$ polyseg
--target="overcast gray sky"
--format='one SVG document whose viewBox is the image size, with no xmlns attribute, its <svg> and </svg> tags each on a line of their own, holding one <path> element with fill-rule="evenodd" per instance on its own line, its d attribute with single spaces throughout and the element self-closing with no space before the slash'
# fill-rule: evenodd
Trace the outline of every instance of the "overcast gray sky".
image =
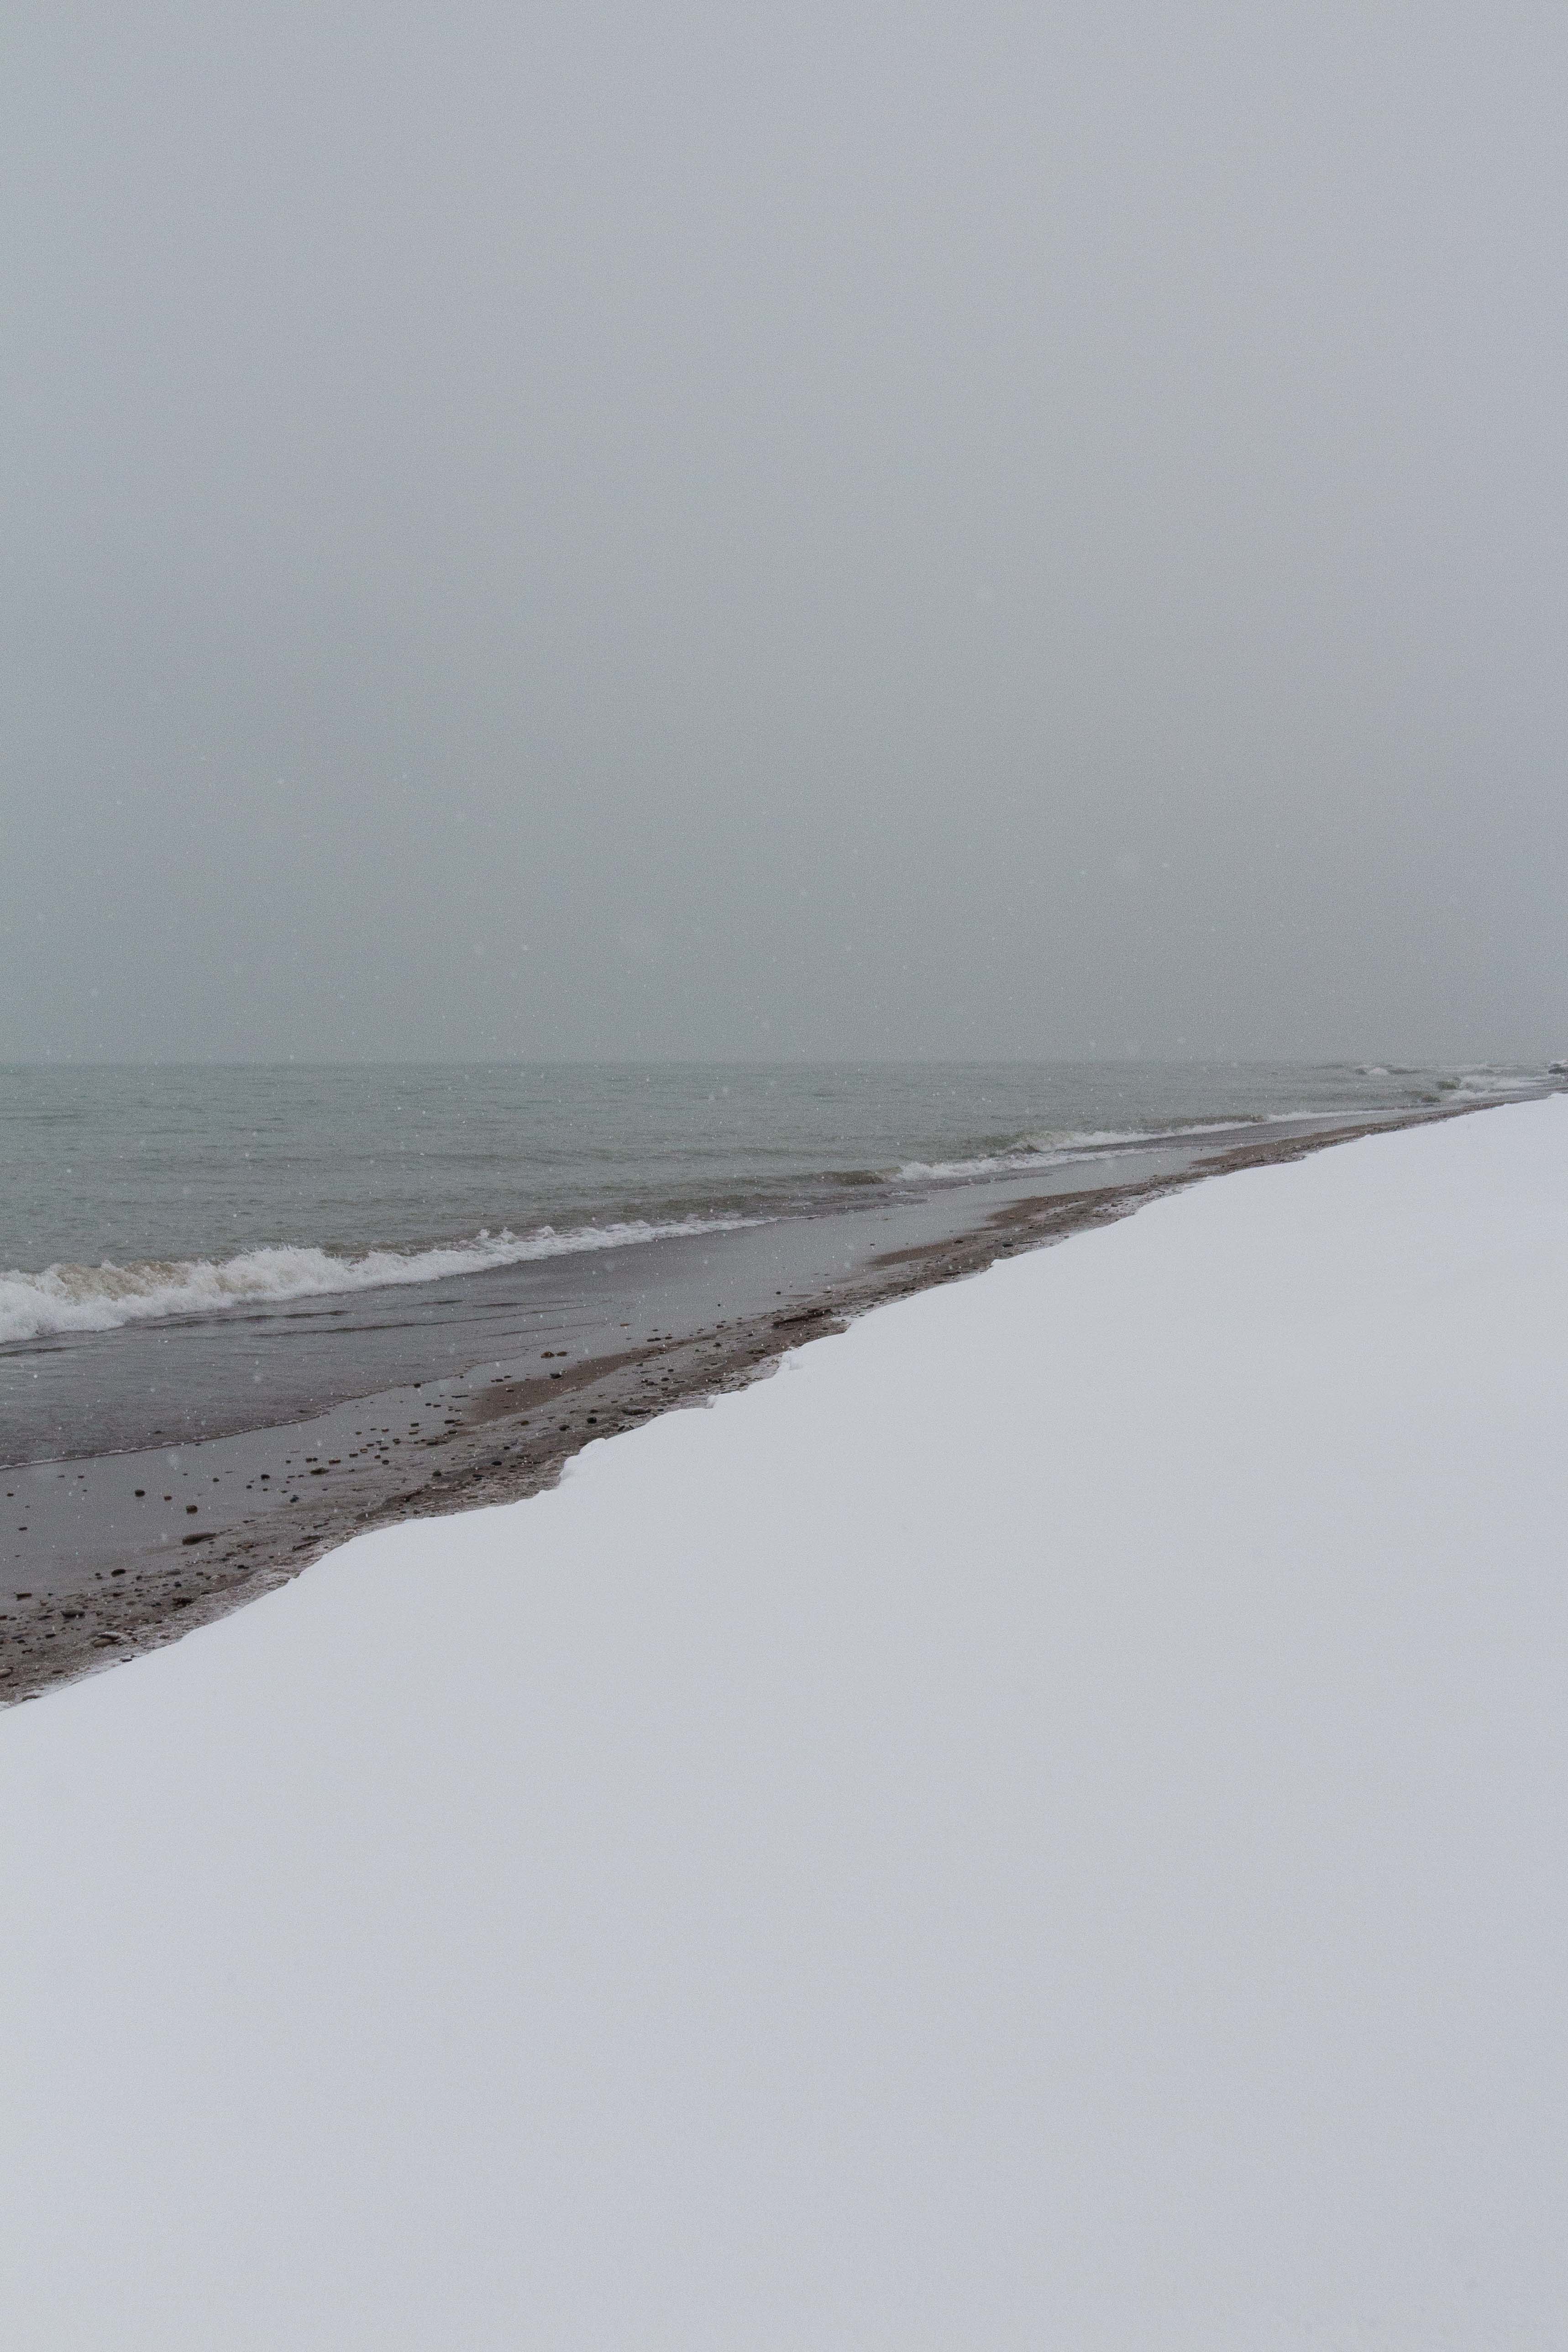
<svg viewBox="0 0 1568 2352">
<path fill-rule="evenodd" d="M 1455 1056 L 1568 1052 L 1564 422 L 1568 415 L 1568 12 L 1502 5 L 30 5 L 11 0 L 0 59 L 3 216 L 0 1057 L 1228 1054 Z"/>
</svg>

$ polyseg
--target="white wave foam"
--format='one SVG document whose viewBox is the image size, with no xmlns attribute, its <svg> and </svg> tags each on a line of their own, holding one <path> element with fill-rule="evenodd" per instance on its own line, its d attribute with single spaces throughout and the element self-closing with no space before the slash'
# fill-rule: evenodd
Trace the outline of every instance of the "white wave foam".
<svg viewBox="0 0 1568 2352">
<path fill-rule="evenodd" d="M 944 1162 L 906 1161 L 896 1171 L 902 1181 L 921 1181 L 950 1179 L 1050 1167 L 1081 1155 L 1091 1156 L 1096 1147 L 1134 1141 L 1135 1138 L 1109 1132 L 1096 1136 L 1086 1135 L 1063 1139 L 1025 1139 L 998 1152 Z"/>
<path fill-rule="evenodd" d="M 1239 1114 L 1229 1118 L 1129 1130 L 1106 1130 L 1026 1136 L 998 1152 L 945 1162 L 906 1161 L 895 1172 L 904 1181 L 955 1180 L 994 1174 L 1036 1171 L 1092 1158 L 1107 1150 L 1143 1145 L 1152 1149 L 1250 1127 L 1265 1127 L 1303 1118 L 1331 1115 L 1322 1105 L 1302 1104 L 1291 1108 Z M 1433 1090 L 1425 1099 L 1491 1098 L 1536 1090 L 1544 1081 L 1536 1072 L 1482 1067 L 1427 1080 Z M 1390 1066 L 1357 1066 L 1357 1075 L 1369 1077 L 1424 1076 L 1427 1075 Z"/>
<path fill-rule="evenodd" d="M 1440 1095 L 1491 1097 L 1528 1091 L 1537 1087 L 1543 1082 L 1536 1072 L 1490 1068 L 1483 1066 L 1438 1078 L 1437 1088 Z"/>
<path fill-rule="evenodd" d="M 1023 1138 L 998 1152 L 954 1161 L 933 1163 L 913 1161 L 903 1164 L 896 1173 L 904 1181 L 957 1179 L 1004 1172 L 1034 1171 L 1092 1158 L 1107 1149 L 1143 1145 L 1154 1148 L 1210 1134 L 1228 1132 L 1239 1127 L 1266 1124 L 1306 1114 L 1296 1112 L 1239 1115 L 1234 1118 L 1158 1129 L 1086 1131 Z"/>
<path fill-rule="evenodd" d="M 36 1275 L 15 1269 L 0 1274 L 0 1344 L 74 1332 L 105 1331 L 132 1323 L 398 1285 L 419 1284 L 552 1256 L 633 1245 L 666 1237 L 738 1230 L 769 1221 L 761 1217 L 694 1217 L 664 1224 L 633 1221 L 558 1233 L 547 1226 L 523 1236 L 483 1232 L 471 1241 L 415 1252 L 378 1249 L 357 1257 L 339 1257 L 315 1246 L 282 1244 L 259 1247 L 222 1262 L 204 1260 L 89 1265 L 57 1264 Z"/>
</svg>

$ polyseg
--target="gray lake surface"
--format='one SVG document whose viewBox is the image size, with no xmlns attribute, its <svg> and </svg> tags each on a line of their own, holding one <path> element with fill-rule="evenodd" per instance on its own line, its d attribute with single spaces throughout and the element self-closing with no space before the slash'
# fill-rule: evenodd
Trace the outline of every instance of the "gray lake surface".
<svg viewBox="0 0 1568 2352">
<path fill-rule="evenodd" d="M 1126 1181 L 1137 1166 L 1175 1165 L 1220 1140 L 1534 1090 L 1540 1071 L 1117 1062 L 1055 1065 L 16 1067 L 0 1070 L 0 1462 L 78 1457 L 282 1423 L 345 1399 L 511 1357 L 548 1330 L 606 1334 L 710 1316 L 725 1295 L 801 1292 L 887 1238 L 961 1229 L 1003 1192 Z"/>
</svg>

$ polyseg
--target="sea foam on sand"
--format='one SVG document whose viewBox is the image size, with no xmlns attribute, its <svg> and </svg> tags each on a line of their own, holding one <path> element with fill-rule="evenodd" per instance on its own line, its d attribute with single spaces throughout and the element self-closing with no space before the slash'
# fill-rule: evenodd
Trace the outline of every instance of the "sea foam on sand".
<svg viewBox="0 0 1568 2352">
<path fill-rule="evenodd" d="M 1062 2347 L 1061 2352 L 1559 2347 L 1568 2338 L 1568 1101 L 1553 1099 L 1377 1139 L 1218 1181 L 801 1349 L 774 1381 L 590 1449 L 554 1495 L 361 1538 L 276 1595 L 169 1649 L 0 1719 L 0 2336 L 15 2349 L 546 2347 Z"/>
</svg>

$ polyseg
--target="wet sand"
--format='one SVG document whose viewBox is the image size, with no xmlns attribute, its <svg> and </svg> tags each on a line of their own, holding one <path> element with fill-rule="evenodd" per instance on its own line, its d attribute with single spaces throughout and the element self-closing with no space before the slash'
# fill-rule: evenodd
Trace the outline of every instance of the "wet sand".
<svg viewBox="0 0 1568 2352">
<path fill-rule="evenodd" d="M 1227 1131 L 1154 1150 L 1140 1147 L 1046 1172 L 943 1189 L 927 1197 L 650 1244 L 634 1252 L 514 1268 L 362 1326 L 334 1358 L 303 1348 L 288 1329 L 214 1328 L 214 1361 L 274 1344 L 267 1402 L 290 1381 L 294 1412 L 254 1428 L 255 1391 L 219 1378 L 158 1399 L 159 1442 L 115 1448 L 129 1408 L 107 1406 L 90 1451 L 5 1469 L 0 1540 L 0 1705 L 16 1702 L 165 1643 L 278 1585 L 357 1533 L 397 1521 L 520 1499 L 555 1484 L 566 1461 L 590 1443 L 766 1374 L 791 1346 L 829 1334 L 873 1307 L 1129 1213 L 1147 1201 L 1212 1175 L 1291 1159 L 1357 1136 L 1469 1113 L 1470 1104 L 1348 1126 L 1309 1121 Z M 392 1367 L 393 1381 L 366 1393 L 366 1367 Z M 156 1349 L 159 1334 L 137 1333 L 126 1344 Z"/>
</svg>

